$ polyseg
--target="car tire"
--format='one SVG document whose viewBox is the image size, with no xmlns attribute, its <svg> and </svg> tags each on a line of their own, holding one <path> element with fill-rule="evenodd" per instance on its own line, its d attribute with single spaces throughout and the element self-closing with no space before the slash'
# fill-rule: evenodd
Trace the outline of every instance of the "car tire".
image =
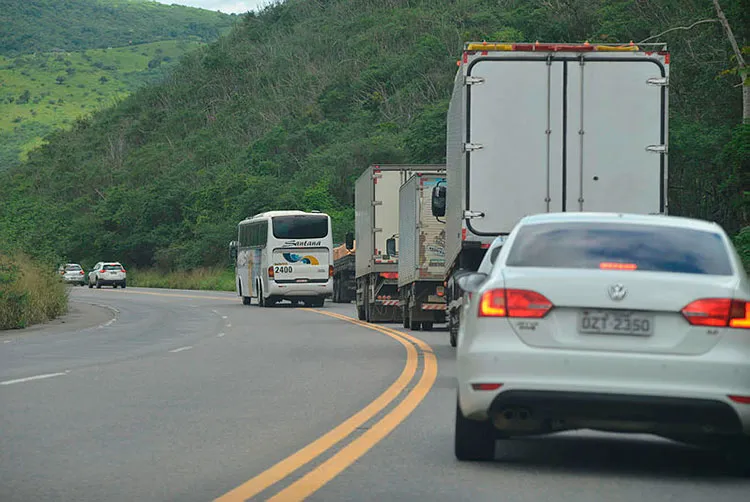
<svg viewBox="0 0 750 502">
<path fill-rule="evenodd" d="M 750 477 L 750 437 L 743 436 L 738 438 L 730 444 L 725 447 L 724 454 L 726 462 L 732 474 L 743 477 Z"/>
<path fill-rule="evenodd" d="M 121 288 L 125 289 L 126 287 L 126 282 L 125 280 L 123 281 L 122 281 L 121 285 L 120 283 Z"/>
<path fill-rule="evenodd" d="M 101 289 L 102 285 L 100 282 L 98 276 L 96 279 L 96 284 L 95 284 L 97 289 Z"/>
<path fill-rule="evenodd" d="M 93 284 L 90 279 L 90 277 L 87 281 L 88 285 L 89 288 L 93 288 Z"/>
<path fill-rule="evenodd" d="M 457 401 L 456 408 L 454 447 L 455 457 L 461 461 L 490 461 L 494 459 L 496 434 L 493 426 L 490 420 L 478 421 L 467 419 L 463 414 Z"/>
</svg>

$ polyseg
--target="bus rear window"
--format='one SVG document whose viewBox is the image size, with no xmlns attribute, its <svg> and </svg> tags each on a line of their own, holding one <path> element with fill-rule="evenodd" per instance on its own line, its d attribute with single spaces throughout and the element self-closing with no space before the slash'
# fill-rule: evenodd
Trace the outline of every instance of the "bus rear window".
<svg viewBox="0 0 750 502">
<path fill-rule="evenodd" d="M 634 270 L 713 275 L 732 275 L 732 267 L 727 248 L 720 234 L 690 229 L 652 225 L 585 223 L 555 223 L 528 225 L 520 230 L 513 244 L 506 265 L 516 267 L 541 267 L 595 269 L 602 268 L 602 264 L 608 264 L 612 268 L 628 268 L 632 266 Z"/>
<path fill-rule="evenodd" d="M 309 239 L 322 238 L 328 236 L 328 217 L 323 215 L 292 215 L 288 216 L 277 216 L 272 218 L 272 223 L 273 233 L 276 238 L 283 239 Z"/>
</svg>

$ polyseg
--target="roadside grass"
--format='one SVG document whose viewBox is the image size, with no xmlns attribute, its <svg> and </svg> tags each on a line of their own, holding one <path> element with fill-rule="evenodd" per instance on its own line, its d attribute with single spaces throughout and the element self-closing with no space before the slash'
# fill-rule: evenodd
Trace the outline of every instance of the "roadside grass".
<svg viewBox="0 0 750 502">
<path fill-rule="evenodd" d="M 223 268 L 199 268 L 187 271 L 162 272 L 157 270 L 138 270 L 130 268 L 128 272 L 128 285 L 137 287 L 200 290 L 235 291 L 235 276 L 234 271 Z"/>
<path fill-rule="evenodd" d="M 67 312 L 68 306 L 68 287 L 60 281 L 52 266 L 33 260 L 24 254 L 0 252 L 0 330 L 24 328 L 36 324 L 48 321 Z"/>
</svg>

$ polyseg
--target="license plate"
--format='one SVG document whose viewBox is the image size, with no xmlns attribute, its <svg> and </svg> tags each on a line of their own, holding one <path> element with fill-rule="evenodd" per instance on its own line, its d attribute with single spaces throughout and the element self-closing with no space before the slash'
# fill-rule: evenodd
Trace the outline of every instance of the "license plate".
<svg viewBox="0 0 750 502">
<path fill-rule="evenodd" d="M 653 315 L 641 312 L 588 310 L 579 312 L 578 323 L 578 328 L 580 333 L 589 334 L 604 334 L 627 335 L 648 336 L 652 334 L 654 321 Z"/>
</svg>

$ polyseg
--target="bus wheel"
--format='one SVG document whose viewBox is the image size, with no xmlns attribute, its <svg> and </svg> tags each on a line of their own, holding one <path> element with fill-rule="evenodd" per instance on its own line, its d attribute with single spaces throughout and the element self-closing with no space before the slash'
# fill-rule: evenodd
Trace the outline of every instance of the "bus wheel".
<svg viewBox="0 0 750 502">
<path fill-rule="evenodd" d="M 242 299 L 243 305 L 250 305 L 251 303 L 251 298 L 246 296 L 243 296 Z"/>
<path fill-rule="evenodd" d="M 316 307 L 318 308 L 323 306 L 324 304 L 324 298 L 320 297 L 322 298 L 316 298 L 310 301 L 309 303 L 311 307 Z"/>
</svg>

